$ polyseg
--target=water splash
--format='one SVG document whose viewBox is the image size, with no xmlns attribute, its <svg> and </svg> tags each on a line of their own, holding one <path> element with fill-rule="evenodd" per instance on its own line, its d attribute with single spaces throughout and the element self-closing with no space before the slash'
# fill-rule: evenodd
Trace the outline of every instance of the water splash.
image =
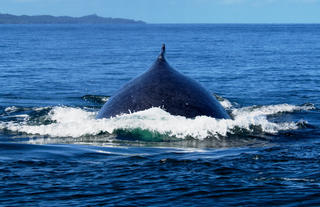
<svg viewBox="0 0 320 207">
<path fill-rule="evenodd" d="M 283 130 L 294 130 L 299 127 L 299 123 L 293 122 L 286 122 L 276 123 L 268 120 L 268 116 L 283 113 L 288 113 L 303 110 L 311 110 L 315 108 L 313 105 L 308 105 L 298 106 L 286 104 L 282 104 L 266 106 L 254 106 L 239 108 L 232 108 L 231 103 L 227 100 L 222 100 L 227 103 L 225 107 L 229 109 L 234 118 L 233 120 L 217 119 L 205 116 L 199 116 L 193 119 L 189 119 L 182 116 L 174 116 L 159 108 L 154 108 L 130 114 L 126 114 L 107 119 L 95 119 L 97 112 L 86 109 L 72 107 L 58 106 L 52 108 L 36 122 L 30 122 L 32 119 L 31 115 L 25 114 L 23 121 L 0 121 L 0 130 L 8 130 L 12 132 L 25 133 L 31 135 L 46 135 L 52 137 L 72 137 L 93 136 L 101 134 L 117 134 L 123 136 L 127 136 L 131 135 L 139 137 L 143 140 L 154 140 L 160 137 L 165 140 L 176 139 L 184 139 L 191 138 L 201 140 L 210 137 L 218 138 L 222 136 L 228 136 L 228 134 L 236 134 L 240 131 L 246 131 L 250 133 L 256 133 L 257 129 L 261 133 L 269 133 L 274 134 Z M 18 109 L 14 107 L 9 107 L 4 110 L 10 112 Z M 37 111 L 45 110 L 43 108 L 32 108 L 32 110 Z"/>
</svg>

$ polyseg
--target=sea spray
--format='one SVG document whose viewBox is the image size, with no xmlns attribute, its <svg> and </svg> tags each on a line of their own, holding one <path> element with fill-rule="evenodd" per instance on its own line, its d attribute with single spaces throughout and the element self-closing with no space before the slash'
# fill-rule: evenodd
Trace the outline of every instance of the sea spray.
<svg viewBox="0 0 320 207">
<path fill-rule="evenodd" d="M 310 110 L 314 109 L 314 105 L 308 105 L 298 106 L 286 104 L 282 104 L 266 106 L 254 106 L 239 108 L 232 108 L 229 101 L 224 100 L 231 113 L 234 118 L 233 120 L 220 119 L 204 116 L 199 116 L 193 119 L 189 119 L 182 116 L 174 116 L 159 108 L 154 108 L 129 114 L 125 114 L 107 119 L 95 119 L 97 112 L 93 112 L 86 109 L 78 108 L 74 107 L 58 106 L 51 108 L 38 123 L 34 123 L 30 124 L 30 119 L 29 115 L 25 115 L 23 121 L 17 122 L 10 121 L 8 122 L 0 122 L 0 129 L 5 129 L 13 132 L 24 133 L 32 135 L 46 135 L 52 137 L 79 137 L 88 135 L 93 136 L 103 133 L 110 134 L 114 133 L 123 137 L 135 134 L 142 136 L 141 139 L 146 141 L 151 140 L 157 140 L 157 137 L 165 137 L 165 140 L 174 139 L 182 139 L 191 138 L 201 140 L 210 137 L 214 137 L 225 136 L 237 133 L 238 129 L 242 129 L 251 132 L 256 128 L 260 128 L 263 133 L 269 133 L 273 134 L 283 130 L 294 130 L 299 127 L 299 123 L 291 122 L 284 122 L 276 123 L 268 120 L 267 116 L 282 113 L 288 113 L 303 110 Z M 9 107 L 4 111 L 8 111 L 18 110 L 14 107 Z M 39 109 L 33 108 L 34 111 L 44 110 L 43 108 Z"/>
</svg>

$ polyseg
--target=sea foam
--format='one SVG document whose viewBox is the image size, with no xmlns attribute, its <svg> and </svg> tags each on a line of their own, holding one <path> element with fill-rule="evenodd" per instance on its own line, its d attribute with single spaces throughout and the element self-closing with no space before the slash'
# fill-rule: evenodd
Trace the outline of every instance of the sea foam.
<svg viewBox="0 0 320 207">
<path fill-rule="evenodd" d="M 202 140 L 208 137 L 212 137 L 227 136 L 228 133 L 233 134 L 235 128 L 242 129 L 249 131 L 253 131 L 254 126 L 258 127 L 264 132 L 273 134 L 283 130 L 293 130 L 298 128 L 298 123 L 294 122 L 286 122 L 276 123 L 268 120 L 267 116 L 286 112 L 290 112 L 302 110 L 311 110 L 315 107 L 311 105 L 298 106 L 286 104 L 282 104 L 266 106 L 254 106 L 239 108 L 232 108 L 229 101 L 224 100 L 224 106 L 230 110 L 233 120 L 220 119 L 204 116 L 199 116 L 193 119 L 189 119 L 182 116 L 174 116 L 159 108 L 152 108 L 134 113 L 121 115 L 108 119 L 95 119 L 97 112 L 93 112 L 86 109 L 72 107 L 60 106 L 53 107 L 45 116 L 41 122 L 48 121 L 47 123 L 29 123 L 30 117 L 25 116 L 23 121 L 19 122 L 0 122 L 0 129 L 5 129 L 14 132 L 24 133 L 32 135 L 47 135 L 53 137 L 79 137 L 88 135 L 93 136 L 102 133 L 112 134 L 117 130 L 129 130 L 139 129 L 157 133 L 172 137 L 183 139 L 187 137 L 192 137 L 196 139 Z"/>
</svg>

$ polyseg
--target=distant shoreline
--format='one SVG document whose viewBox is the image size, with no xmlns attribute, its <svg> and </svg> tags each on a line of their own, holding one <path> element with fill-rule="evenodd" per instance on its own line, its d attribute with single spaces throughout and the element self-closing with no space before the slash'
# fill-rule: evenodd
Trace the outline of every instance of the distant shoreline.
<svg viewBox="0 0 320 207">
<path fill-rule="evenodd" d="M 146 24 L 146 22 L 138 20 L 129 19 L 121 18 L 101 17 L 95 14 L 79 17 L 62 16 L 40 15 L 31 16 L 27 15 L 22 15 L 2 14 L 0 12 L 0 24 Z"/>
<path fill-rule="evenodd" d="M 42 15 L 18 15 L 6 14 L 0 13 L 0 25 L 7 24 L 137 24 L 160 25 L 218 25 L 319 25 L 320 23 L 315 22 L 315 23 L 310 22 L 308 23 L 300 22 L 296 23 L 288 22 L 279 23 L 279 22 L 274 23 L 270 22 L 258 23 L 248 23 L 244 22 L 240 23 L 239 22 L 235 23 L 229 22 L 217 23 L 219 22 L 205 23 L 202 22 L 198 23 L 172 23 L 174 22 L 168 23 L 148 23 L 144 21 L 131 19 L 122 18 L 102 17 L 95 14 L 79 17 L 64 16 Z"/>
</svg>

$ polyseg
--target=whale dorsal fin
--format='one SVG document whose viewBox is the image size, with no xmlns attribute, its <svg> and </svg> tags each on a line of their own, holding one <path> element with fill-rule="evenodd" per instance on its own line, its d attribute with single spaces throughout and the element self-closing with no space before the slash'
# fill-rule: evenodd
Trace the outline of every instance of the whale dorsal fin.
<svg viewBox="0 0 320 207">
<path fill-rule="evenodd" d="M 159 56 L 158 59 L 163 60 L 165 59 L 165 44 L 162 44 L 161 51 Z"/>
</svg>

